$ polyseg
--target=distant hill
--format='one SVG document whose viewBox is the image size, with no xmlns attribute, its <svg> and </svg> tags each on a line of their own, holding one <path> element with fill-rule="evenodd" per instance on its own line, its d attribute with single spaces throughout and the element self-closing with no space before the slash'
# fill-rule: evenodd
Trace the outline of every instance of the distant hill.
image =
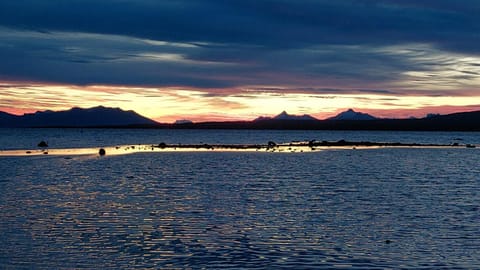
<svg viewBox="0 0 480 270">
<path fill-rule="evenodd" d="M 463 112 L 444 115 L 434 115 L 430 114 L 428 117 L 417 120 L 427 127 L 430 127 L 430 130 L 455 130 L 476 131 L 480 131 L 480 111 L 473 111 L 471 112 Z"/>
<path fill-rule="evenodd" d="M 125 111 L 118 108 L 109 108 L 101 106 L 95 107 L 86 109 L 78 108 L 74 108 L 64 111 L 45 111 L 19 116 L 9 114 L 2 112 L 0 115 L 0 127 L 103 127 L 124 126 L 147 125 L 154 125 L 159 123 L 142 116 L 133 111 Z"/>
<path fill-rule="evenodd" d="M 368 120 L 376 120 L 377 118 L 366 113 L 358 112 L 357 112 L 352 109 L 348 109 L 347 111 L 342 112 L 339 114 L 326 120 L 357 120 L 361 121 Z"/>
<path fill-rule="evenodd" d="M 10 114 L 3 112 L 0 111 L 0 127 L 14 127 L 17 122 L 19 118 L 18 116 Z"/>
<path fill-rule="evenodd" d="M 138 128 L 138 127 L 184 129 L 256 129 L 289 130 L 389 130 L 422 131 L 480 131 L 480 111 L 466 112 L 443 115 L 432 115 L 419 119 L 380 119 L 350 110 L 346 111 L 346 116 L 324 120 L 320 120 L 308 115 L 290 115 L 284 112 L 272 118 L 268 117 L 260 117 L 252 121 L 240 121 L 206 122 L 193 123 L 189 121 L 181 124 L 160 124 L 131 111 L 126 111 L 116 108 L 107 108 L 101 106 L 87 109 L 75 108 L 70 110 L 57 112 L 49 111 L 40 112 L 18 116 L 6 113 L 0 111 L 0 127 L 115 127 Z M 370 121 L 358 121 L 361 119 Z"/>
<path fill-rule="evenodd" d="M 313 121 L 317 121 L 319 120 L 307 114 L 301 115 L 291 115 L 289 114 L 285 111 L 282 112 L 273 118 L 269 117 L 259 117 L 254 120 L 255 121 L 277 120 L 290 120 Z"/>
<path fill-rule="evenodd" d="M 193 121 L 186 119 L 180 119 L 178 120 L 177 120 L 173 123 L 176 125 L 182 125 L 189 124 L 193 124 Z"/>
<path fill-rule="evenodd" d="M 337 120 L 324 120 L 296 121 L 289 117 L 268 118 L 264 117 L 258 118 L 253 121 L 217 122 L 206 122 L 196 123 L 184 127 L 179 125 L 174 128 L 209 129 L 259 129 L 282 130 L 379 130 L 402 131 L 480 131 L 480 111 L 468 112 L 445 115 L 431 116 L 427 118 L 415 119 L 372 119 L 368 121 L 361 121 L 353 119 Z"/>
</svg>

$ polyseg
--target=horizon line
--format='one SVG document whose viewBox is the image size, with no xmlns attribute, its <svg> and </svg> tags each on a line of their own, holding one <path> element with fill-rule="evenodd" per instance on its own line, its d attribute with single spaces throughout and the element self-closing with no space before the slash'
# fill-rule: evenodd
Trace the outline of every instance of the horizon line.
<svg viewBox="0 0 480 270">
<path fill-rule="evenodd" d="M 378 120 L 394 120 L 417 119 L 422 119 L 434 116 L 440 116 L 461 113 L 466 113 L 480 111 L 480 109 L 466 110 L 456 111 L 444 114 L 432 112 L 426 114 L 422 117 L 408 116 L 410 117 L 378 117 L 369 113 L 365 113 L 359 110 L 351 108 L 338 110 L 341 112 L 325 118 L 320 118 L 313 116 L 314 114 L 304 113 L 306 114 L 289 114 L 286 109 L 279 113 L 270 116 L 260 115 L 254 118 L 246 119 L 233 119 L 225 118 L 222 120 L 214 117 L 213 119 L 206 119 L 199 121 L 190 120 L 189 117 L 179 117 L 175 120 L 169 122 L 163 121 L 143 115 L 132 109 L 124 109 L 120 107 L 110 107 L 102 105 L 95 106 L 86 107 L 78 106 L 74 106 L 68 109 L 58 110 L 38 110 L 34 112 L 26 112 L 22 114 L 11 113 L 0 108 L 0 112 L 19 117 L 40 113 L 51 112 L 66 112 L 75 109 L 89 110 L 97 108 L 101 108 L 119 110 L 126 112 L 133 112 L 143 117 L 153 121 L 159 124 L 178 124 L 177 121 L 183 121 L 193 123 L 225 122 L 251 122 L 264 119 L 265 120 L 273 120 L 277 117 L 284 114 L 288 117 L 296 118 L 307 117 L 312 117 L 311 121 L 326 121 L 336 117 L 345 112 L 352 111 L 357 114 L 368 115 Z M 306 119 L 296 119 L 300 121 L 309 121 Z M 280 120 L 296 120 L 294 119 L 277 119 Z M 362 121 L 370 121 L 368 120 L 359 120 Z"/>
</svg>

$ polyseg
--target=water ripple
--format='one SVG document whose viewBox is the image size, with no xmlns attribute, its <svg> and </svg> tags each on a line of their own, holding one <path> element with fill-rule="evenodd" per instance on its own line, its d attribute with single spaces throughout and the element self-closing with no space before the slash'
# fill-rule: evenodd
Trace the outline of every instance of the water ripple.
<svg viewBox="0 0 480 270">
<path fill-rule="evenodd" d="M 480 268 L 480 225 L 478 165 L 480 159 L 474 151 L 445 149 L 377 149 L 361 151 L 334 151 L 286 155 L 263 153 L 195 153 L 139 154 L 101 158 L 76 158 L 67 160 L 59 157 L 2 158 L 0 189 L 0 268 L 72 268 L 103 269 L 135 268 L 202 268 L 297 269 L 328 268 L 382 269 L 390 268 Z"/>
</svg>

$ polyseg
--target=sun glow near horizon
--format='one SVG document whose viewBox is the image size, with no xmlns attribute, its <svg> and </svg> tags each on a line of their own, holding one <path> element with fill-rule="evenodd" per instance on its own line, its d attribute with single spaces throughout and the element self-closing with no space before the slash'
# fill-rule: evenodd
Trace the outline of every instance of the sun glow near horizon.
<svg viewBox="0 0 480 270">
<path fill-rule="evenodd" d="M 0 110 L 15 114 L 31 113 L 36 111 L 51 110 L 65 110 L 75 107 L 92 107 L 102 105 L 108 107 L 118 107 L 125 110 L 133 110 L 142 115 L 161 122 L 173 122 L 179 119 L 187 119 L 197 122 L 204 121 L 251 120 L 259 116 L 274 116 L 282 111 L 286 111 L 291 114 L 309 114 L 318 118 L 323 119 L 334 115 L 343 110 L 351 108 L 380 117 L 391 118 L 422 117 L 429 113 L 450 113 L 464 111 L 480 110 L 480 102 L 474 102 L 480 99 L 480 94 L 476 96 L 432 96 L 416 93 L 411 95 L 373 94 L 350 93 L 350 94 L 319 93 L 304 91 L 284 91 L 280 92 L 231 89 L 210 90 L 175 87 L 140 87 L 96 85 L 92 86 L 83 86 L 36 84 L 29 84 L 5 82 L 0 84 L 2 94 L 0 98 Z"/>
</svg>

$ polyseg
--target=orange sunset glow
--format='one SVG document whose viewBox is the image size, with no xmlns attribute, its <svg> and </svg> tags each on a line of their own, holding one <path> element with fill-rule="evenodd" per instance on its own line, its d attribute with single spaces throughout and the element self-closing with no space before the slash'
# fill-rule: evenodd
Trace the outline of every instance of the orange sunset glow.
<svg viewBox="0 0 480 270">
<path fill-rule="evenodd" d="M 444 114 L 465 111 L 480 110 L 479 100 L 480 96 L 439 96 L 435 97 L 417 94 L 410 96 L 401 96 L 378 94 L 348 94 L 340 95 L 291 92 L 284 92 L 280 95 L 276 93 L 247 91 L 235 89 L 224 89 L 221 94 L 209 96 L 203 89 L 179 89 L 171 87 L 167 88 L 103 86 L 84 86 L 33 84 L 28 86 L 12 83 L 4 83 L 0 85 L 3 94 L 0 100 L 0 110 L 17 115 L 46 110 L 66 110 L 73 107 L 87 108 L 101 105 L 109 107 L 117 107 L 127 110 L 133 110 L 144 116 L 154 119 L 159 122 L 173 122 L 179 119 L 188 119 L 196 122 L 209 121 L 242 120 L 251 120 L 259 116 L 272 116 L 284 110 L 294 114 L 310 114 L 319 119 L 330 117 L 348 108 L 354 108 L 382 118 L 396 118 L 423 117 L 429 113 L 437 113 Z"/>
</svg>

